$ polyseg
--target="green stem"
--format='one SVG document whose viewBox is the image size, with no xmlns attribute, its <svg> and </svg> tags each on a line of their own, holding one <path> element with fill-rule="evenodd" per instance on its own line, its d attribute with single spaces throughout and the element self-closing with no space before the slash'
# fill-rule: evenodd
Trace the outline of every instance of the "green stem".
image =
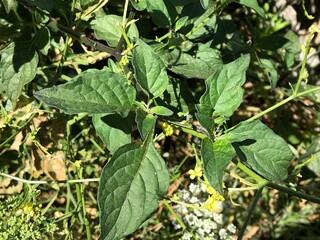
<svg viewBox="0 0 320 240">
<path fill-rule="evenodd" d="M 260 187 L 267 185 L 268 181 L 265 179 L 261 177 L 254 172 L 250 169 L 247 167 L 242 163 L 240 161 L 234 160 L 234 162 L 237 166 L 240 169 L 248 175 L 257 182 Z"/>
<path fill-rule="evenodd" d="M 54 180 L 50 181 L 34 180 L 28 180 L 13 176 L 9 175 L 10 174 L 2 173 L 0 171 L 0 176 L 6 177 L 17 181 L 20 182 L 33 185 L 34 184 L 39 184 L 37 185 L 44 184 L 55 184 L 59 183 L 59 184 L 63 183 L 67 184 L 76 183 L 97 182 L 101 180 L 98 178 L 81 179 L 69 180 Z"/>
<path fill-rule="evenodd" d="M 305 68 L 307 60 L 308 55 L 310 50 L 310 44 L 313 37 L 314 32 L 311 32 L 308 36 L 306 45 L 305 50 L 304 58 L 302 62 L 302 66 L 301 66 L 298 79 L 297 84 L 295 87 L 293 95 L 296 95 L 298 93 L 300 85 L 301 85 L 302 80 L 306 77 L 305 72 Z"/>
<path fill-rule="evenodd" d="M 82 211 L 84 222 L 84 223 L 86 230 L 87 240 L 92 240 L 92 236 L 90 227 L 89 222 L 87 218 L 86 208 L 85 201 L 84 189 L 84 185 L 80 185 L 79 187 L 80 191 L 81 203 L 82 207 Z M 79 170 L 78 168 L 78 175 L 79 179 L 82 179 L 83 177 L 83 167 L 81 166 Z"/>
<path fill-rule="evenodd" d="M 296 197 L 304 199 L 314 203 L 320 204 L 320 198 L 315 197 L 301 192 L 296 191 L 286 187 L 276 184 L 272 182 L 268 182 L 267 185 L 268 187 L 279 190 L 280 191 Z"/>
<path fill-rule="evenodd" d="M 318 154 L 316 154 L 312 156 L 302 163 L 295 166 L 294 171 L 293 169 L 293 174 L 291 175 L 296 176 L 298 173 L 299 171 L 300 173 L 300 169 L 311 162 L 320 158 L 320 153 Z"/>
<path fill-rule="evenodd" d="M 307 94 L 320 90 L 320 87 L 316 87 L 305 91 L 294 94 L 276 104 L 263 111 L 256 115 L 244 121 L 246 122 L 250 122 L 255 120 L 272 111 L 276 109 L 290 101 L 300 97 Z M 232 128 L 228 129 L 231 130 Z"/>
<path fill-rule="evenodd" d="M 124 8 L 122 22 L 122 27 L 125 28 L 126 24 L 126 18 L 128 9 L 129 1 L 130 0 L 125 0 Z"/>
<path fill-rule="evenodd" d="M 249 210 L 248 215 L 238 235 L 238 240 L 242 240 L 244 234 L 250 220 L 252 216 L 257 204 L 262 192 L 263 188 L 263 187 L 258 189 L 252 204 Z"/>
</svg>

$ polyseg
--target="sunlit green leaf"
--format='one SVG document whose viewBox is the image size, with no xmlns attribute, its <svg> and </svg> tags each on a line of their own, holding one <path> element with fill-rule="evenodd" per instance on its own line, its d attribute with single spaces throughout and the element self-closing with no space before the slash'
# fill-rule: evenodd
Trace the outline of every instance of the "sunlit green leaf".
<svg viewBox="0 0 320 240">
<path fill-rule="evenodd" d="M 136 93 L 134 88 L 129 84 L 126 78 L 122 75 L 117 73 L 111 72 L 108 69 L 102 70 L 91 69 L 84 72 L 77 76 L 67 83 L 38 91 L 34 93 L 35 97 L 49 105 L 60 109 L 68 113 L 80 113 L 84 112 L 91 113 L 118 113 L 122 115 L 127 115 L 130 110 L 135 100 Z"/>
<path fill-rule="evenodd" d="M 228 140 L 219 140 L 213 143 L 209 138 L 204 138 L 202 142 L 201 151 L 202 156 L 203 160 L 204 170 L 206 176 L 211 186 L 220 193 L 222 194 L 223 192 L 222 178 L 224 174 L 224 171 L 229 164 L 232 160 L 232 159 L 236 154 L 234 149 L 231 144 Z"/>
<path fill-rule="evenodd" d="M 132 63 L 134 68 L 135 74 L 137 81 L 142 88 L 149 94 L 151 94 L 155 98 L 159 96 L 166 90 L 168 83 L 168 77 L 166 71 L 165 65 L 159 56 L 154 52 L 152 48 L 141 40 L 137 41 L 138 46 L 134 48 L 133 52 Z"/>
<path fill-rule="evenodd" d="M 265 14 L 264 9 L 260 7 L 257 0 L 237 0 L 238 3 L 242 5 L 246 6 L 253 9 L 254 10 L 262 17 L 265 18 Z"/>
<path fill-rule="evenodd" d="M 170 116 L 174 113 L 171 110 L 163 106 L 156 106 L 150 109 L 150 113 L 153 114 L 165 116 Z"/>
<path fill-rule="evenodd" d="M 187 78 L 194 78 L 205 79 L 212 75 L 216 71 L 222 66 L 222 62 L 215 50 L 209 47 L 204 45 L 200 45 L 198 50 L 194 57 L 188 54 L 180 51 L 176 49 L 162 56 L 162 59 L 166 62 L 168 66 L 171 71 L 176 73 Z"/>
<path fill-rule="evenodd" d="M 234 129 L 227 133 L 228 140 L 232 141 L 237 153 L 241 160 L 243 162 L 265 178 L 270 180 L 277 181 L 285 180 L 288 175 L 288 168 L 293 155 L 287 143 L 281 137 L 276 134 L 268 127 L 258 120 L 250 122 L 242 122 Z"/>
<path fill-rule="evenodd" d="M 148 0 L 147 3 L 147 10 L 150 14 L 154 23 L 162 27 L 167 27 L 172 25 L 177 15 L 175 8 L 172 4 L 170 0 Z"/>
<path fill-rule="evenodd" d="M 232 115 L 234 111 L 238 108 L 242 100 L 243 93 L 243 89 L 241 87 L 245 81 L 245 74 L 250 62 L 250 58 L 248 54 L 241 57 L 230 63 L 225 65 L 206 80 L 206 84 L 207 88 L 205 92 L 200 99 L 200 103 L 198 107 L 199 112 L 206 115 L 210 117 L 214 114 L 217 116 L 224 116 L 228 117 Z"/>
<path fill-rule="evenodd" d="M 114 47 L 116 47 L 120 39 L 122 34 L 121 33 L 119 23 L 121 26 L 122 22 L 122 17 L 120 16 L 115 15 L 111 14 L 107 15 L 100 13 L 99 13 L 95 19 L 91 21 L 90 25 L 95 32 L 96 36 L 98 39 L 107 41 L 109 46 Z M 139 33 L 135 24 L 131 24 L 128 33 L 128 37 L 131 38 L 139 38 Z"/>
<path fill-rule="evenodd" d="M 36 74 L 38 62 L 38 55 L 35 51 L 33 44 L 29 41 L 25 42 L 13 42 L 1 51 L 0 70 L 0 83 L 2 84 L 7 96 L 12 102 L 14 108 L 17 101 L 22 92 L 22 90 L 25 85 L 33 80 Z"/>
<path fill-rule="evenodd" d="M 154 147 L 152 139 L 151 140 L 150 135 L 143 145 L 139 142 L 129 144 L 119 148 L 103 169 L 100 180 L 98 195 L 98 201 L 100 212 L 100 216 L 101 232 L 100 239 L 107 240 L 118 240 L 133 232 L 157 209 L 159 201 L 165 195 L 169 185 L 169 175 L 165 164 L 162 158 Z"/>
</svg>

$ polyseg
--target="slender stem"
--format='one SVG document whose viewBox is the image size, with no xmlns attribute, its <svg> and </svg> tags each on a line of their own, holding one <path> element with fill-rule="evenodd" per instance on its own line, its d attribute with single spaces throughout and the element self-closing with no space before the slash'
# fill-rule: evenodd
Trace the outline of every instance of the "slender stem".
<svg viewBox="0 0 320 240">
<path fill-rule="evenodd" d="M 271 188 L 276 189 L 280 191 L 296 197 L 304 199 L 315 203 L 320 204 L 320 198 L 315 197 L 301 192 L 296 191 L 291 189 L 277 184 L 272 182 L 268 182 L 270 183 L 267 183 L 267 186 Z"/>
<path fill-rule="evenodd" d="M 80 188 L 80 192 L 82 212 L 84 220 L 85 229 L 86 229 L 87 240 L 92 240 L 92 236 L 89 222 L 87 218 L 86 208 L 85 199 L 84 189 L 84 185 L 80 185 L 79 188 Z M 83 177 L 83 167 L 81 166 L 79 170 L 78 168 L 78 175 L 81 180 Z"/>
<path fill-rule="evenodd" d="M 37 185 L 44 184 L 52 184 L 63 183 L 67 184 L 74 183 L 81 183 L 92 182 L 96 182 L 100 181 L 100 178 L 92 178 L 84 179 L 66 180 L 54 180 L 50 181 L 32 180 L 28 180 L 17 177 L 5 173 L 1 173 L 0 171 L 0 176 L 6 177 L 17 181 L 20 182 L 28 184 L 39 184 Z"/>
<path fill-rule="evenodd" d="M 300 169 L 309 163 L 320 158 L 320 153 L 313 155 L 307 159 L 307 160 L 300 164 L 296 165 L 293 171 L 293 175 L 296 175 L 300 170 Z"/>
<path fill-rule="evenodd" d="M 252 204 L 249 210 L 248 215 L 238 235 L 238 240 L 242 240 L 244 234 L 250 220 L 252 216 L 257 204 L 262 192 L 263 188 L 263 187 L 258 189 Z"/>
<path fill-rule="evenodd" d="M 313 92 L 318 91 L 320 90 L 320 87 L 316 87 L 305 91 L 294 94 L 276 104 L 267 109 L 252 117 L 244 121 L 246 122 L 250 122 L 255 120 L 272 111 L 276 109 L 290 101 Z M 229 129 L 230 130 L 233 128 Z"/>
<path fill-rule="evenodd" d="M 123 16 L 122 21 L 122 27 L 125 28 L 126 24 L 126 18 L 128 9 L 129 1 L 130 0 L 126 0 L 124 6 Z"/>
<path fill-rule="evenodd" d="M 259 186 L 263 186 L 267 184 L 269 182 L 265 179 L 264 179 L 258 175 L 250 169 L 247 167 L 242 163 L 240 161 L 234 160 L 234 162 L 239 168 L 240 169 L 252 178 L 257 182 Z"/>
<path fill-rule="evenodd" d="M 300 85 L 301 85 L 302 80 L 306 77 L 305 70 L 306 63 L 310 48 L 310 44 L 314 34 L 311 30 L 311 32 L 308 36 L 306 45 L 305 49 L 304 58 L 302 62 L 302 66 L 301 66 L 297 83 L 295 87 L 293 95 L 296 95 L 298 93 Z"/>
</svg>

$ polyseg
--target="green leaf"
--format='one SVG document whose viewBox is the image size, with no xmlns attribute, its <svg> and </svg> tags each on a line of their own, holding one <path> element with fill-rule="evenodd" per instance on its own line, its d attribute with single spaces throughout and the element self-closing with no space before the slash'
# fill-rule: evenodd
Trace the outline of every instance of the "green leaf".
<svg viewBox="0 0 320 240">
<path fill-rule="evenodd" d="M 209 5 L 209 0 L 200 0 L 201 6 L 205 9 L 207 9 Z"/>
<path fill-rule="evenodd" d="M 117 114 L 110 114 L 106 115 L 102 114 L 95 114 L 92 119 L 94 127 L 98 135 L 111 153 L 113 153 L 122 146 L 131 142 L 131 136 L 132 124 L 133 120 L 130 115 L 124 118 Z"/>
<path fill-rule="evenodd" d="M 231 143 L 227 140 L 219 140 L 213 143 L 209 138 L 204 138 L 202 142 L 201 153 L 203 159 L 204 171 L 207 178 L 211 186 L 221 194 L 223 193 L 222 179 L 224 172 L 226 168 L 232 160 L 232 159 L 236 154 L 234 149 Z"/>
<path fill-rule="evenodd" d="M 265 14 L 264 9 L 260 7 L 257 0 L 238 0 L 237 2 L 242 5 L 246 6 L 253 9 L 255 11 L 262 17 L 265 18 Z"/>
<path fill-rule="evenodd" d="M 166 71 L 165 65 L 158 55 L 154 52 L 152 48 L 142 41 L 138 40 L 138 46 L 133 50 L 132 63 L 135 73 L 137 81 L 141 87 L 145 90 L 155 98 L 159 96 L 166 90 L 168 83 L 168 77 Z"/>
<path fill-rule="evenodd" d="M 188 20 L 188 16 L 183 16 L 185 17 L 180 18 L 176 21 L 174 29 L 176 30 L 174 31 L 177 31 L 182 28 L 186 24 Z"/>
<path fill-rule="evenodd" d="M 146 139 L 145 138 L 150 131 L 152 128 L 153 130 L 157 117 L 151 114 L 146 113 L 146 112 L 139 108 L 136 111 L 136 116 L 135 121 L 136 121 L 139 132 L 142 139 Z"/>
<path fill-rule="evenodd" d="M 92 69 L 94 70 L 88 70 L 73 78 L 70 82 L 60 85 L 38 91 L 34 93 L 35 97 L 49 105 L 60 109 L 70 114 L 86 112 L 94 114 L 103 113 L 118 113 L 124 116 L 126 116 L 130 110 L 135 100 L 136 93 L 134 88 L 130 85 L 125 77 L 118 73 L 111 72 L 107 69 L 101 70 Z"/>
<path fill-rule="evenodd" d="M 25 85 L 33 80 L 36 74 L 38 62 L 38 54 L 35 52 L 33 44 L 29 41 L 24 42 L 13 42 L 1 51 L 0 70 L 0 80 L 6 93 L 8 97 L 12 102 L 14 108 L 18 99 L 22 92 L 22 90 Z"/>
<path fill-rule="evenodd" d="M 156 106 L 150 109 L 150 113 L 153 114 L 164 116 L 170 116 L 174 113 L 171 110 L 163 106 Z"/>
<path fill-rule="evenodd" d="M 13 0 L 2 0 L 3 5 L 7 14 L 9 14 L 10 11 L 13 7 L 15 3 L 15 1 Z"/>
<path fill-rule="evenodd" d="M 95 32 L 97 39 L 107 41 L 108 45 L 112 47 L 116 47 L 122 35 L 120 30 L 120 26 L 117 25 L 122 23 L 122 17 L 120 16 L 109 14 L 111 15 L 106 15 L 103 13 L 99 12 L 94 20 L 91 21 L 91 26 L 92 28 Z M 135 24 L 131 24 L 129 29 L 128 32 L 128 37 L 131 38 L 139 38 L 139 33 Z"/>
<path fill-rule="evenodd" d="M 277 74 L 277 69 L 276 69 L 272 60 L 266 59 L 260 59 L 262 67 L 265 69 L 265 73 L 267 77 L 269 80 L 271 87 L 272 91 L 275 88 L 279 79 L 278 72 Z"/>
<path fill-rule="evenodd" d="M 234 111 L 238 108 L 242 100 L 243 94 L 243 90 L 241 87 L 245 81 L 245 74 L 250 62 L 250 58 L 249 55 L 245 55 L 228 64 L 224 65 L 220 70 L 216 72 L 206 80 L 206 92 L 202 95 L 200 99 L 200 103 L 198 106 L 198 111 L 202 114 L 212 117 L 214 112 L 214 116 L 224 116 L 228 117 L 232 115 Z"/>
<path fill-rule="evenodd" d="M 177 15 L 176 9 L 175 8 L 172 4 L 170 0 L 148 0 L 147 3 L 147 10 L 150 14 L 154 23 L 161 27 L 167 27 L 172 25 Z"/>
<path fill-rule="evenodd" d="M 132 5 L 136 10 L 141 11 L 145 10 L 147 8 L 147 4 L 148 0 L 137 0 L 139 1 L 134 0 L 130 0 L 130 1 Z"/>
<path fill-rule="evenodd" d="M 184 53 L 176 49 L 169 53 L 163 54 L 162 58 L 166 63 L 171 71 L 182 76 L 186 78 L 192 78 L 205 79 L 212 75 L 218 69 L 222 66 L 222 62 L 217 54 L 214 49 L 210 48 L 205 45 L 200 45 L 199 48 L 194 57 L 186 53 Z"/>
<path fill-rule="evenodd" d="M 169 184 L 169 174 L 165 164 L 162 158 L 154 147 L 150 134 L 142 146 L 140 142 L 129 144 L 119 148 L 103 169 L 100 179 L 98 194 L 98 201 L 100 212 L 101 235 L 99 239 L 106 240 L 118 240 L 135 231 L 157 208 L 159 200 L 166 194 Z"/>
<path fill-rule="evenodd" d="M 242 122 L 234 129 L 227 133 L 227 138 L 232 142 L 241 161 L 250 167 L 258 173 L 267 179 L 275 181 L 280 181 L 286 179 L 288 175 L 288 168 L 293 155 L 287 143 L 281 137 L 276 134 L 268 127 L 258 120 L 250 122 Z"/>
</svg>

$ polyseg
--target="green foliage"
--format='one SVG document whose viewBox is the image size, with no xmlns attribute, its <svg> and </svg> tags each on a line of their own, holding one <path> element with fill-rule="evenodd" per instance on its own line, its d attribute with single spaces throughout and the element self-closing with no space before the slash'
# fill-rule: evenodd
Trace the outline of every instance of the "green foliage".
<svg viewBox="0 0 320 240">
<path fill-rule="evenodd" d="M 270 180 L 277 181 L 286 180 L 288 173 L 288 167 L 293 156 L 292 152 L 285 141 L 260 121 L 256 120 L 251 122 L 242 122 L 232 130 L 226 134 L 229 141 L 232 141 L 238 155 L 242 161 L 264 177 Z"/>
<path fill-rule="evenodd" d="M 98 195 L 99 208 L 102 212 L 100 219 L 101 227 L 101 239 L 119 239 L 135 231 L 137 227 L 145 221 L 151 213 L 157 209 L 158 202 L 166 192 L 169 185 L 169 176 L 167 168 L 162 158 L 157 152 L 152 143 L 153 136 L 150 134 L 143 143 L 139 142 L 128 144 L 118 149 L 103 170 L 101 176 Z"/>
<path fill-rule="evenodd" d="M 11 101 L 15 108 L 16 103 L 22 92 L 23 87 L 27 84 L 33 80 L 36 74 L 36 68 L 38 64 L 38 55 L 35 50 L 34 45 L 29 41 L 24 42 L 13 42 L 1 51 L 1 62 L 0 60 L 1 75 L 0 76 L 2 81 L 3 87 L 6 92 L 8 97 Z"/>
<path fill-rule="evenodd" d="M 60 205 L 65 203 L 65 213 L 57 219 L 62 221 L 64 238 L 68 239 L 74 230 L 85 231 L 88 240 L 100 235 L 100 239 L 121 239 L 144 228 L 144 221 L 154 221 L 150 217 L 162 200 L 167 210 L 159 209 L 156 222 L 168 222 L 172 213 L 184 231 L 173 233 L 169 226 L 164 226 L 163 238 L 176 239 L 186 235 L 202 239 L 191 231 L 174 212 L 171 203 L 217 213 L 226 196 L 244 190 L 259 190 L 248 218 L 257 204 L 259 195 L 266 186 L 318 203 L 320 199 L 290 188 L 298 185 L 297 178 L 307 168 L 315 175 L 319 175 L 319 160 L 318 138 L 313 138 L 313 144 L 308 136 L 315 135 L 311 130 L 305 130 L 307 138 L 291 132 L 287 125 L 307 128 L 319 125 L 319 88 L 316 81 L 305 83 L 309 78 L 306 66 L 316 28 L 311 28 L 303 49 L 304 59 L 298 64 L 301 46 L 298 35 L 287 28 L 289 23 L 270 11 L 268 2 L 262 6 L 258 0 L 186 0 L 128 0 L 124 1 L 106 0 L 90 1 L 86 0 L 60 1 L 17 0 L 1 2 L 0 11 L 4 17 L 0 19 L 0 94 L 1 104 L 0 135 L 0 176 L 22 180 L 9 174 L 19 172 L 19 177 L 46 178 L 42 181 L 24 180 L 24 184 L 50 184 L 56 192 L 62 191 L 62 183 L 67 185 L 66 192 L 60 200 L 55 214 L 60 214 Z M 31 200 L 12 207 L 12 199 L 0 206 L 0 214 L 4 220 L 0 225 L 0 237 L 7 239 L 37 239 L 56 230 L 56 225 L 52 224 L 37 210 L 36 217 L 21 211 Z M 176 180 L 183 181 L 188 177 L 206 185 L 207 199 L 198 206 L 182 202 L 174 196 L 175 186 L 168 192 L 169 184 Z M 99 207 L 99 222 L 89 221 L 89 206 L 88 202 Z M 242 219 L 238 223 L 244 227 L 239 234 L 240 239 L 249 222 Z M 99 185 L 81 185 L 84 180 L 99 181 Z M 296 144 L 287 145 L 290 134 L 297 139 Z M 224 180 L 231 176 L 235 179 L 232 185 Z M 297 112 L 302 109 L 307 116 L 299 117 Z M 48 204 L 46 211 L 54 204 L 54 198 Z M 25 224 L 31 220 L 34 231 Z M 181 153 L 188 155 L 180 162 Z M 284 123 L 282 119 L 290 119 L 290 124 Z M 242 203 L 248 207 L 248 201 L 242 199 Z M 276 112 L 282 106 L 283 113 Z M 302 149 L 308 149 L 301 157 Z M 17 208 L 20 214 L 12 214 Z M 24 227 L 19 229 L 18 220 Z M 99 230 L 92 232 L 99 225 Z"/>
<path fill-rule="evenodd" d="M 84 112 L 89 113 L 118 113 L 126 116 L 134 102 L 136 94 L 133 87 L 129 84 L 128 80 L 118 73 L 111 72 L 107 70 L 89 70 L 84 72 L 65 84 L 41 90 L 34 93 L 35 96 L 49 105 L 57 107 L 70 114 L 75 113 L 80 113 Z"/>
</svg>

